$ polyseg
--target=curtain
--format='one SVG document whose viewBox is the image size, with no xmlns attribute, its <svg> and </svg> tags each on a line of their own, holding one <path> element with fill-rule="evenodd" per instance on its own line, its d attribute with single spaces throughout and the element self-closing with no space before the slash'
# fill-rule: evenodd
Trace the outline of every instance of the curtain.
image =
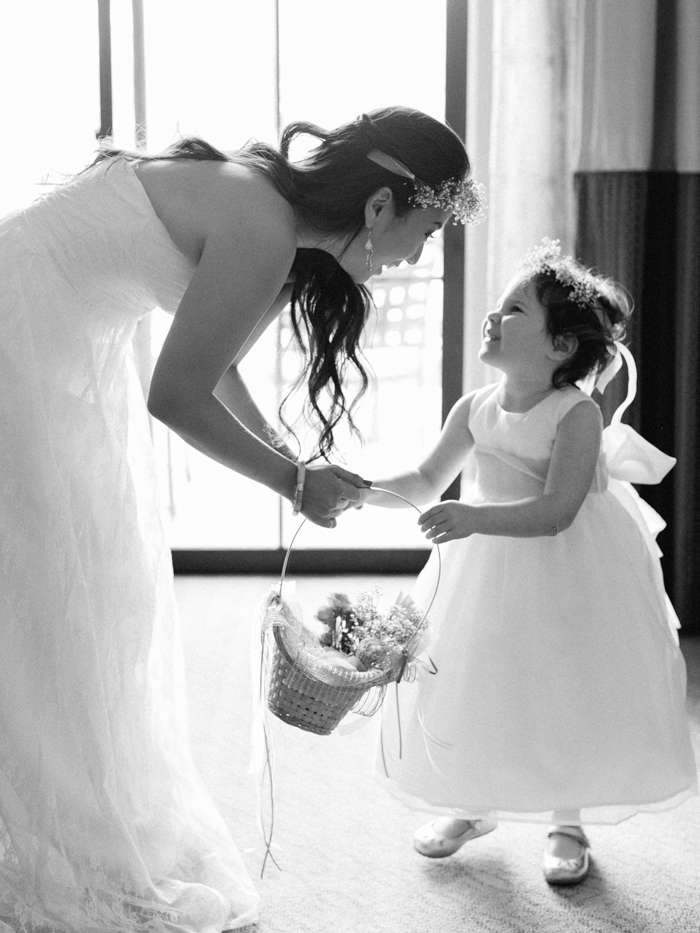
<svg viewBox="0 0 700 933">
<path fill-rule="evenodd" d="M 127 148 L 141 147 L 155 153 L 182 135 L 199 135 L 221 148 L 237 148 L 249 138 L 274 138 L 276 134 L 277 101 L 275 35 L 275 3 L 271 0 L 259 0 L 253 6 L 245 0 L 232 0 L 224 5 L 217 0 L 199 0 L 195 5 L 186 0 L 133 0 L 110 3 L 114 121 L 113 144 Z M 153 314 L 138 325 L 134 341 L 135 362 L 146 396 L 157 351 Z M 253 74 L 254 91 L 242 94 Z M 169 481 L 174 466 L 168 465 Z"/>
<path fill-rule="evenodd" d="M 576 206 L 572 178 L 577 159 L 580 133 L 581 31 L 585 0 L 494 0 L 488 3 L 469 0 L 467 142 L 475 177 L 486 184 L 489 203 L 486 222 L 467 233 L 465 351 L 465 386 L 468 391 L 496 378 L 477 361 L 481 321 L 512 277 L 523 254 L 544 237 L 561 240 L 563 250 L 573 250 Z"/>
<path fill-rule="evenodd" d="M 23 207 L 48 190 L 46 185 L 61 181 L 64 176 L 81 170 L 90 159 L 95 146 L 95 130 L 99 123 L 98 50 L 97 39 L 97 5 L 94 0 L 74 0 L 70 3 L 48 3 L 43 0 L 24 0 L 20 3 L 0 3 L 0 123 L 3 132 L 0 150 L 0 216 Z"/>
<path fill-rule="evenodd" d="M 676 467 L 660 485 L 638 490 L 665 519 L 668 527 L 659 535 L 666 585 L 687 634 L 700 633 L 700 523 L 698 443 L 700 408 L 697 363 L 700 347 L 700 3 L 690 0 L 469 0 L 467 142 L 476 177 L 486 184 L 489 200 L 488 220 L 480 227 L 467 231 L 465 290 L 465 390 L 472 390 L 497 377 L 477 360 L 482 320 L 510 278 L 519 257 L 544 236 L 561 240 L 563 249 L 627 286 L 635 305 L 629 337 L 639 370 L 638 398 L 625 417 L 654 444 L 679 459 Z M 624 372 L 610 387 L 601 403 L 608 418 L 626 389 Z"/>
<path fill-rule="evenodd" d="M 587 263 L 620 280 L 629 289 L 635 304 L 629 335 L 639 372 L 639 391 L 628 420 L 650 441 L 679 460 L 675 468 L 659 486 L 641 487 L 639 491 L 669 524 L 659 537 L 667 588 L 687 634 L 700 633 L 700 514 L 697 440 L 700 420 L 698 377 L 700 282 L 700 7 L 696 0 L 620 0 L 613 4 L 590 0 L 586 5 L 582 96 L 584 120 L 580 160 L 575 179 L 578 206 L 577 253 Z"/>
</svg>

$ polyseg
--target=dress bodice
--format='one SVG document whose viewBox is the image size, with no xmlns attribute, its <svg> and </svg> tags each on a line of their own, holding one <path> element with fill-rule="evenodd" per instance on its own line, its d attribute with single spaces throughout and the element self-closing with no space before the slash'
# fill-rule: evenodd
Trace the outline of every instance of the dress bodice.
<svg viewBox="0 0 700 933">
<path fill-rule="evenodd" d="M 577 404 L 595 404 L 585 393 L 574 387 L 554 391 L 527 412 L 520 413 L 505 411 L 498 402 L 500 384 L 493 384 L 477 392 L 472 401 L 469 424 L 474 443 L 467 474 L 473 485 L 465 491 L 469 500 L 496 501 L 513 501 L 543 492 L 558 426 L 565 415 Z M 605 462 L 601 456 L 593 488 L 605 487 Z"/>
<path fill-rule="evenodd" d="M 97 164 L 56 188 L 7 220 L 8 224 L 20 224 L 24 248 L 31 255 L 48 253 L 67 285 L 74 284 L 86 313 L 138 317 L 157 307 L 174 314 L 196 267 L 176 247 L 154 210 L 130 160 L 116 157 Z"/>
</svg>

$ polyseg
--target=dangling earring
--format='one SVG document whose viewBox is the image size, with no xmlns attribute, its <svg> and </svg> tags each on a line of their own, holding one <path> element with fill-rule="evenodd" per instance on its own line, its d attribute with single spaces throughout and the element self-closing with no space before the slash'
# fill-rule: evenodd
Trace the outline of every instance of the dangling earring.
<svg viewBox="0 0 700 933">
<path fill-rule="evenodd" d="M 374 251 L 372 242 L 371 237 L 371 228 L 368 228 L 368 234 L 367 239 L 365 244 L 366 256 L 366 263 L 368 271 L 372 272 L 373 268 L 372 261 Z"/>
</svg>

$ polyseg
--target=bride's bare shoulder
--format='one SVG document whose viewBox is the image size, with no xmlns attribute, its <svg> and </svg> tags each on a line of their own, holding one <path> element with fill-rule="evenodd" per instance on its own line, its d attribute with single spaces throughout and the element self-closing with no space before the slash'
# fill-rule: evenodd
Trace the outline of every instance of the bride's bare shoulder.
<svg viewBox="0 0 700 933">
<path fill-rule="evenodd" d="M 136 172 L 156 213 L 176 244 L 196 261 L 200 258 L 205 241 L 215 238 L 245 234 L 268 237 L 280 244 L 288 242 L 290 248 L 296 244 L 296 223 L 293 209 L 266 177 L 248 166 L 233 162 L 178 160 L 138 162 Z"/>
</svg>

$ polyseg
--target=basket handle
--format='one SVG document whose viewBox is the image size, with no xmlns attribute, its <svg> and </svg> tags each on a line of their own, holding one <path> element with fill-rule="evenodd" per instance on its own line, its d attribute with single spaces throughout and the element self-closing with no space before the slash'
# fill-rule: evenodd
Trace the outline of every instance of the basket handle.
<svg viewBox="0 0 700 933">
<path fill-rule="evenodd" d="M 429 603 L 420 621 L 417 626 L 414 634 L 406 647 L 414 640 L 424 625 L 437 594 L 442 569 L 441 562 L 440 545 L 436 543 L 435 548 L 437 553 L 438 567 L 437 577 L 434 590 Z M 297 528 L 291 540 L 286 552 L 281 572 L 278 595 L 281 601 L 283 587 L 286 575 L 288 563 L 291 555 L 294 544 L 299 533 L 308 519 L 304 518 Z M 409 500 L 403 496 L 390 490 L 373 485 L 372 490 L 393 496 L 401 500 L 420 514 L 422 510 Z"/>
<path fill-rule="evenodd" d="M 282 589 L 286 575 L 288 563 L 297 537 L 308 519 L 304 517 L 296 529 L 288 546 L 283 563 L 280 578 L 279 594 L 281 599 Z M 375 491 L 390 495 L 401 500 L 420 514 L 421 510 L 413 503 L 402 495 L 381 487 L 374 486 L 371 488 Z M 439 545 L 436 545 L 439 556 Z"/>
<path fill-rule="evenodd" d="M 268 858 L 277 864 L 272 853 L 272 842 L 274 827 L 274 798 L 272 738 L 265 717 L 263 705 L 261 702 L 260 720 L 262 733 L 262 747 L 259 754 L 264 754 L 264 761 L 261 765 L 262 775 L 268 774 L 270 785 L 271 821 L 269 832 L 266 832 L 262 818 L 262 804 L 259 802 L 259 815 L 265 841 L 266 851 L 261 870 L 262 879 Z M 409 641 L 405 647 L 405 652 L 424 626 L 437 593 L 441 572 L 441 561 L 440 546 L 435 544 L 438 561 L 438 573 L 434 591 L 429 604 Z M 282 590 L 289 560 L 296 538 L 307 520 L 305 517 L 299 524 L 288 546 L 283 563 L 279 587 L 279 599 L 282 603 Z M 380 487 L 372 487 L 378 491 L 400 499 L 420 514 L 420 508 L 399 494 Z M 263 669 L 261 664 L 258 681 L 258 698 L 263 696 Z M 294 662 L 286 650 L 283 639 L 279 639 L 278 645 L 290 663 Z M 398 714 L 398 692 L 397 694 L 397 716 Z M 399 736 L 401 726 L 399 717 Z"/>
</svg>

